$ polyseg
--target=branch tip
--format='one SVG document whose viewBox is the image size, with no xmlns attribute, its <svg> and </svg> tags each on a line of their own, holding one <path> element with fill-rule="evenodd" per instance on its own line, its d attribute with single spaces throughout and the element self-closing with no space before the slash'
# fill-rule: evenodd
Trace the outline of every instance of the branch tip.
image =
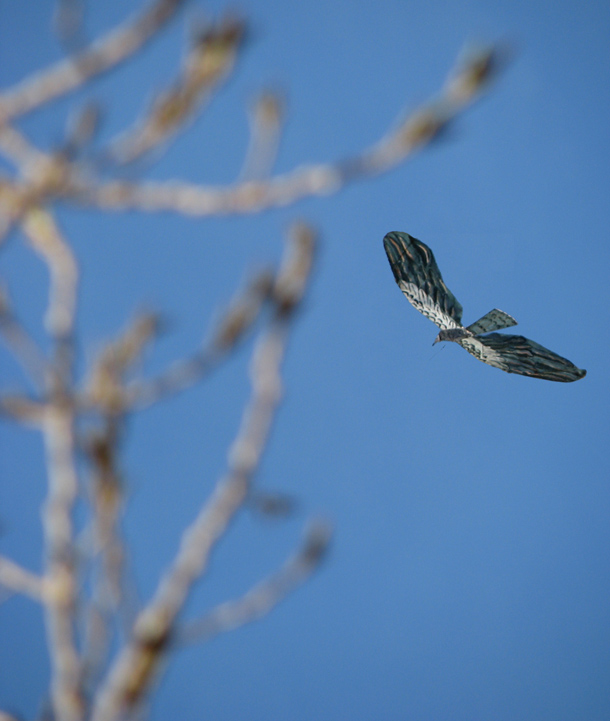
<svg viewBox="0 0 610 721">
<path fill-rule="evenodd" d="M 312 227 L 303 222 L 297 222 L 291 227 L 287 252 L 283 260 L 276 281 L 274 291 L 274 296 L 279 312 L 283 314 L 288 314 L 299 304 L 303 296 L 311 271 L 316 244 L 316 234 Z"/>
</svg>

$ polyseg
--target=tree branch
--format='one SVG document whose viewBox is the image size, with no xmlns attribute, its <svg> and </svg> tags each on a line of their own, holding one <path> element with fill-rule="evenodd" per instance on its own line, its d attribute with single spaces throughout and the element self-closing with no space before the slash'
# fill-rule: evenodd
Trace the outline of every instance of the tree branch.
<svg viewBox="0 0 610 721">
<path fill-rule="evenodd" d="M 150 212 L 171 211 L 200 217 L 218 215 L 253 213 L 269 208 L 288 205 L 308 196 L 327 195 L 336 192 L 349 182 L 387 171 L 436 138 L 456 115 L 477 98 L 495 72 L 498 63 L 495 50 L 484 50 L 469 58 L 452 73 L 439 100 L 423 106 L 377 143 L 356 156 L 334 163 L 324 163 L 297 168 L 293 171 L 264 180 L 247 181 L 226 186 L 207 186 L 171 181 L 163 183 L 136 183 L 121 181 L 91 184 L 76 179 L 66 191 L 72 200 L 83 205 L 114 211 L 136 210 Z"/>
<path fill-rule="evenodd" d="M 1 585 L 13 592 L 26 595 L 38 601 L 44 601 L 44 583 L 41 577 L 28 571 L 11 560 L 0 555 L 0 585 Z"/>
<path fill-rule="evenodd" d="M 215 332 L 209 343 L 190 358 L 176 362 L 164 373 L 157 377 L 149 380 L 137 380 L 127 385 L 124 390 L 124 404 L 127 409 L 142 409 L 184 390 L 199 382 L 221 362 L 236 346 L 260 316 L 264 303 L 269 297 L 272 285 L 272 275 L 265 271 L 252 280 L 248 287 L 234 299 L 221 319 Z"/>
<path fill-rule="evenodd" d="M 34 109 L 78 88 L 93 77 L 109 70 L 130 57 L 160 30 L 176 12 L 184 0 L 155 0 L 142 13 L 110 32 L 76 55 L 60 62 L 24 80 L 16 86 L 0 95 L 0 124 Z"/>
<path fill-rule="evenodd" d="M 21 132 L 7 124 L 0 125 L 0 152 L 7 158 L 21 171 L 40 163 L 47 155 L 40 151 L 31 144 Z"/>
<path fill-rule="evenodd" d="M 239 19 L 229 16 L 201 32 L 189 51 L 180 75 L 171 88 L 159 94 L 144 119 L 110 143 L 108 149 L 101 154 L 120 164 L 132 162 L 144 154 L 158 147 L 178 132 L 211 99 L 212 95 L 231 75 L 245 32 L 245 24 Z"/>
<path fill-rule="evenodd" d="M 257 98 L 250 109 L 250 139 L 240 176 L 241 181 L 249 181 L 268 177 L 271 171 L 277 155 L 281 134 L 284 111 L 283 99 L 278 95 L 267 90 Z"/>
<path fill-rule="evenodd" d="M 291 592 L 306 581 L 318 568 L 326 553 L 331 536 L 331 529 L 327 523 L 319 520 L 313 522 L 307 533 L 302 546 L 284 565 L 281 569 L 254 587 L 241 598 L 222 603 L 200 619 L 186 624 L 178 632 L 175 641 L 178 644 L 207 641 L 219 634 L 230 631 L 259 619 L 266 615 Z"/>
<path fill-rule="evenodd" d="M 84 713 L 84 703 L 81 685 L 81 668 L 74 625 L 78 590 L 75 575 L 74 532 L 72 514 L 78 491 L 78 482 L 75 461 L 75 447 L 73 410 L 69 401 L 57 397 L 47 408 L 43 428 L 49 474 L 49 490 L 43 513 L 43 524 L 47 557 L 45 581 L 48 591 L 46 610 L 47 634 L 52 666 L 51 697 L 56 718 L 66 721 L 80 721 Z"/>
<path fill-rule="evenodd" d="M 62 386 L 61 392 L 69 391 L 67 384 L 71 383 L 70 375 L 72 371 L 73 351 L 73 335 L 76 309 L 78 274 L 77 264 L 71 249 L 60 232 L 51 213 L 39 207 L 34 207 L 25 214 L 22 223 L 23 229 L 35 251 L 39 253 L 48 266 L 50 277 L 50 289 L 48 306 L 45 317 L 46 329 L 55 342 L 54 381 Z"/>
<path fill-rule="evenodd" d="M 0 334 L 4 339 L 6 344 L 10 349 L 14 357 L 20 364 L 38 390 L 43 389 L 51 371 L 50 365 L 39 347 L 12 313 L 8 296 L 4 289 L 0 288 Z"/>
<path fill-rule="evenodd" d="M 77 265 L 71 250 L 63 238 L 50 212 L 37 206 L 27 211 L 22 221 L 22 227 L 31 244 L 47 264 L 50 275 L 50 290 L 45 322 L 47 330 L 55 344 L 55 353 L 42 422 L 48 473 L 48 491 L 43 513 L 43 523 L 46 557 L 45 586 L 47 590 L 45 607 L 48 643 L 51 659 L 51 699 L 55 717 L 64 721 L 81 721 L 85 708 L 81 682 L 82 670 L 76 640 L 75 619 L 78 594 L 75 570 L 75 554 L 73 513 L 79 487 L 76 465 L 75 410 L 73 399 L 72 347 L 76 305 Z"/>
<path fill-rule="evenodd" d="M 220 480 L 212 496 L 183 536 L 180 548 L 171 567 L 162 580 L 152 600 L 136 619 L 131 640 L 118 656 L 97 696 L 92 715 L 92 721 L 112 721 L 135 707 L 148 691 L 160 664 L 170 645 L 177 618 L 193 585 L 206 570 L 210 556 L 219 539 L 224 535 L 232 519 L 245 502 L 252 479 L 268 440 L 273 418 L 281 396 L 280 370 L 285 350 L 289 323 L 301 299 L 311 266 L 314 241 L 312 231 L 300 224 L 293 231 L 293 246 L 279 273 L 274 292 L 276 312 L 269 329 L 258 341 L 252 360 L 252 396 L 242 418 L 241 426 L 229 454 L 227 475 Z"/>
<path fill-rule="evenodd" d="M 125 570 L 126 546 L 120 530 L 120 520 L 125 502 L 124 486 L 118 459 L 120 454 L 124 423 L 123 417 L 108 410 L 103 415 L 102 429 L 91 433 L 84 447 L 91 462 L 92 472 L 90 487 L 92 514 L 91 527 L 89 531 L 92 586 L 91 599 L 86 609 L 85 637 L 82 654 L 83 664 L 83 688 L 94 689 L 99 680 L 106 662 L 113 635 L 113 624 L 121 610 L 126 617 Z"/>
<path fill-rule="evenodd" d="M 4 711 L 0 710 L 0 721 L 19 721 L 16 717 Z"/>
</svg>

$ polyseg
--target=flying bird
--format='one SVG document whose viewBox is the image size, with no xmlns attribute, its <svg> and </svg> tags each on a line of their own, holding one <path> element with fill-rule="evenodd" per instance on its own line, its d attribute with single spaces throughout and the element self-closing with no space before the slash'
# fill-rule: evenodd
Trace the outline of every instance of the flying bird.
<svg viewBox="0 0 610 721">
<path fill-rule="evenodd" d="M 422 242 L 404 232 L 394 231 L 384 236 L 384 246 L 396 283 L 412 305 L 441 329 L 434 343 L 441 341 L 454 341 L 481 361 L 504 371 L 559 382 L 573 382 L 586 376 L 586 371 L 578 368 L 567 359 L 520 335 L 503 334 L 492 332 L 518 325 L 514 318 L 501 310 L 494 309 L 466 328 L 461 324 L 462 306 L 444 283 L 431 249 Z"/>
</svg>

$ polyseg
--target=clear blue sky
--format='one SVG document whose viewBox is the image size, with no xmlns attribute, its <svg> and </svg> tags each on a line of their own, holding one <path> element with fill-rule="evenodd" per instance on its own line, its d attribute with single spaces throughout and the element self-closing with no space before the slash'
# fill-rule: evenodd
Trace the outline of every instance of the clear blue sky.
<svg viewBox="0 0 610 721">
<path fill-rule="evenodd" d="M 319 227 L 322 245 L 315 281 L 291 343 L 286 370 L 286 396 L 258 484 L 298 496 L 299 510 L 288 522 L 269 523 L 244 513 L 215 556 L 210 575 L 188 607 L 191 616 L 240 593 L 276 567 L 297 543 L 306 517 L 321 511 L 336 524 L 332 553 L 319 575 L 261 622 L 179 654 L 162 682 L 153 719 L 381 721 L 583 721 L 610 719 L 610 500 L 608 464 L 609 336 L 610 7 L 606 2 L 403 0 L 270 0 L 239 4 L 252 23 L 251 40 L 229 87 L 152 172 L 153 177 L 229 183 L 239 171 L 247 139 L 246 102 L 264 86 L 285 89 L 291 110 L 277 169 L 346 156 L 374 141 L 401 115 L 436 93 L 464 43 L 503 40 L 513 45 L 513 60 L 488 96 L 458 120 L 444 140 L 386 176 L 352 186 L 339 195 L 252 217 L 196 221 L 169 215 L 106 215 L 65 209 L 60 218 L 82 261 L 82 351 L 87 358 L 142 305 L 161 310 L 171 326 L 149 363 L 151 371 L 195 347 L 206 327 L 250 270 L 280 257 L 284 229 L 299 216 Z M 134 419 L 124 465 L 130 500 L 126 527 L 139 589 L 146 598 L 175 551 L 181 532 L 218 478 L 248 390 L 244 351 L 205 386 Z M 438 330 L 406 302 L 394 283 L 381 242 L 389 230 L 406 230 L 432 247 L 448 286 L 462 303 L 468 324 L 496 306 L 516 317 L 519 331 L 587 369 L 587 378 L 571 385 L 512 376 L 482 364 L 454 345 L 430 347 Z M 37 571 L 41 557 L 39 511 L 44 485 L 40 439 L 3 424 L 0 428 L 0 551 Z M 33 717 L 45 688 L 47 668 L 39 611 L 32 602 L 13 598 L 0 606 L 0 706 Z M 177 22 L 129 68 L 96 83 L 90 94 L 105 102 L 107 134 L 134 117 L 147 97 L 173 75 L 185 24 Z M 7 86 L 60 54 L 48 31 L 51 2 L 3 4 L 0 32 L 0 82 Z M 0 271 L 35 334 L 46 291 L 44 270 L 16 237 L 0 257 Z M 47 148 L 59 143 L 72 98 L 26 120 L 22 127 Z M 103 2 L 90 9 L 91 32 L 114 25 L 135 2 Z M 0 361 L 4 385 L 16 389 L 22 378 L 5 352 Z M 204 10 L 216 15 L 225 5 L 214 0 Z"/>
</svg>

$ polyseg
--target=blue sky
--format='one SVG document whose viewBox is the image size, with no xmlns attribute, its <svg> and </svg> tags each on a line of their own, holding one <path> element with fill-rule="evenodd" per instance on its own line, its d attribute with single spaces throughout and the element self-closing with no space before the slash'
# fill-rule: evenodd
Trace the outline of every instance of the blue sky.
<svg viewBox="0 0 610 721">
<path fill-rule="evenodd" d="M 150 171 L 150 177 L 226 183 L 238 175 L 247 142 L 247 102 L 263 87 L 280 88 L 288 99 L 289 119 L 276 167 L 281 172 L 307 162 L 340 159 L 373 142 L 407 112 L 437 93 L 464 44 L 503 40 L 514 50 L 512 60 L 489 94 L 455 123 L 442 141 L 384 177 L 357 183 L 339 194 L 251 217 L 196 220 L 169 215 L 103 214 L 62 209 L 59 218 L 81 261 L 81 351 L 87 359 L 141 307 L 160 309 L 168 319 L 168 332 L 148 361 L 151 373 L 195 347 L 211 321 L 251 271 L 280 257 L 285 229 L 295 217 L 307 219 L 320 230 L 321 246 L 314 283 L 291 341 L 285 372 L 286 396 L 257 483 L 298 497 L 298 511 L 287 521 L 269 522 L 244 512 L 221 545 L 187 612 L 192 618 L 218 602 L 237 595 L 278 566 L 295 545 L 308 516 L 322 512 L 337 531 L 330 556 L 320 573 L 263 621 L 177 655 L 159 689 L 152 718 L 268 719 L 513 721 L 600 721 L 610 716 L 608 373 L 610 285 L 608 281 L 610 8 L 607 3 L 529 2 L 312 0 L 308 3 L 268 1 L 239 5 L 252 24 L 251 38 L 232 82 L 199 120 Z M 123 464 L 130 501 L 125 523 L 135 577 L 145 599 L 176 550 L 180 535 L 222 471 L 248 388 L 246 347 L 207 384 L 133 419 Z M 586 379 L 570 385 L 508 375 L 483 364 L 452 344 L 431 348 L 437 329 L 408 304 L 395 285 L 381 242 L 390 230 L 406 230 L 432 247 L 446 283 L 462 304 L 467 324 L 497 306 L 517 318 L 520 332 L 587 369 Z M 0 425 L 0 551 L 37 571 L 42 560 L 39 509 L 45 490 L 40 438 Z M 31 718 L 43 697 L 48 670 L 39 611 L 32 602 L 11 597 L 0 608 L 0 706 Z M 172 79 L 185 29 L 180 20 L 130 66 L 97 82 L 87 95 L 103 101 L 108 136 L 134 117 L 152 92 Z M 51 2 L 4 4 L 0 32 L 0 81 L 5 87 L 60 55 L 49 29 Z M 16 235 L 0 257 L 0 271 L 25 321 L 39 338 L 46 291 L 45 271 Z M 58 145 L 73 97 L 26 118 L 20 126 L 45 148 Z M 105 2 L 89 9 L 90 31 L 111 27 L 136 3 Z M 6 352 L 0 362 L 4 386 L 16 390 L 23 380 Z M 217 16 L 225 5 L 215 0 L 199 10 Z M 193 3 L 182 18 L 196 15 Z"/>
</svg>

